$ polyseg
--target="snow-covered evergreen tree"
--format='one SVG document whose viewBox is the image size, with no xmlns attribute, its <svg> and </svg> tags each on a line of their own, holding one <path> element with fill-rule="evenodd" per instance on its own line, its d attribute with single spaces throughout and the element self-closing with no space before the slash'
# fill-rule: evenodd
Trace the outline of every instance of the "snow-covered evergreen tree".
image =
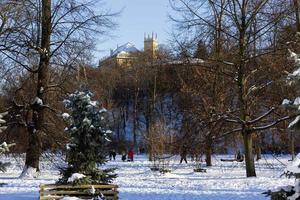
<svg viewBox="0 0 300 200">
<path fill-rule="evenodd" d="M 8 114 L 7 112 L 3 113 L 0 113 L 0 133 L 1 133 L 8 127 L 5 126 L 6 122 L 4 119 L 4 116 Z"/>
<path fill-rule="evenodd" d="M 5 127 L 6 121 L 4 120 L 4 116 L 8 114 L 7 112 L 3 113 L 0 113 L 0 135 L 7 127 L 6 125 Z M 4 143 L 0 144 L 0 155 L 4 153 L 5 153 L 9 152 L 9 148 L 15 144 L 7 144 L 6 142 L 2 142 Z M 9 163 L 2 163 L 0 160 L 0 170 L 1 172 L 5 172 L 7 167 L 11 164 Z"/>
<path fill-rule="evenodd" d="M 68 109 L 69 113 L 64 113 L 62 116 L 69 126 L 65 130 L 70 138 L 69 144 L 67 144 L 67 158 L 68 166 L 61 171 L 63 177 L 57 183 L 66 184 L 70 183 L 75 184 L 101 184 L 110 182 L 117 176 L 113 173 L 113 169 L 98 169 L 97 166 L 102 165 L 106 162 L 107 149 L 107 145 L 109 141 L 109 135 L 113 132 L 109 131 L 108 116 L 107 110 L 103 108 L 99 109 L 99 105 L 97 101 L 92 101 L 93 94 L 89 91 L 77 91 L 74 93 L 69 95 L 67 99 L 64 100 L 65 107 Z"/>
<path fill-rule="evenodd" d="M 272 196 L 270 197 L 275 200 L 287 199 L 288 200 L 300 200 L 300 154 L 298 154 L 293 162 L 286 168 L 285 173 L 286 176 L 295 178 L 295 185 L 293 186 L 290 185 L 288 186 L 278 188 L 278 190 L 273 192 L 269 191 L 268 194 Z M 295 87 L 295 89 L 297 93 L 297 95 L 300 95 L 300 55 L 290 51 L 290 57 L 295 63 L 296 68 L 293 72 L 288 75 L 287 80 L 289 85 Z M 300 111 L 300 96 L 298 96 L 293 100 L 284 99 L 282 104 L 285 106 L 292 107 L 296 108 L 298 115 Z M 300 115 L 299 115 L 289 124 L 288 128 L 298 130 L 300 129 Z M 297 36 L 299 37 L 300 35 L 298 32 Z"/>
<path fill-rule="evenodd" d="M 300 111 L 300 55 L 290 51 L 290 57 L 295 63 L 296 68 L 293 72 L 288 75 L 287 80 L 289 85 L 294 87 L 296 91 L 298 96 L 293 100 L 284 99 L 282 104 L 285 106 L 292 107 L 293 107 L 298 110 L 299 113 Z M 299 130 L 300 128 L 300 117 L 299 115 L 289 124 L 288 128 Z"/>
</svg>

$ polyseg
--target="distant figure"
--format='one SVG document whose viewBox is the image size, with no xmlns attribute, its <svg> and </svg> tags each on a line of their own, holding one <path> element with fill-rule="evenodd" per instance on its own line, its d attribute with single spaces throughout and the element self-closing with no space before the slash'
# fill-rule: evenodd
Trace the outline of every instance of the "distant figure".
<svg viewBox="0 0 300 200">
<path fill-rule="evenodd" d="M 187 151 L 186 146 L 183 146 L 183 148 L 180 155 L 181 156 L 180 163 L 181 164 L 184 159 L 185 163 L 187 163 Z"/>
<path fill-rule="evenodd" d="M 112 152 L 112 157 L 114 161 L 116 158 L 116 151 L 114 149 Z"/>
<path fill-rule="evenodd" d="M 141 153 L 139 154 L 144 154 L 145 153 L 145 149 L 144 148 L 140 148 L 139 152 Z"/>
<path fill-rule="evenodd" d="M 109 160 L 111 161 L 112 160 L 113 152 L 111 151 L 109 151 Z"/>
<path fill-rule="evenodd" d="M 192 152 L 190 156 L 191 157 L 191 161 L 192 163 L 195 159 L 195 156 Z"/>
<path fill-rule="evenodd" d="M 244 158 L 240 151 L 238 151 L 236 157 L 236 161 L 241 162 L 243 162 Z"/>
<path fill-rule="evenodd" d="M 133 161 L 134 154 L 133 149 L 130 149 L 128 153 L 128 161 L 134 162 Z"/>
<path fill-rule="evenodd" d="M 122 152 L 121 156 L 122 154 L 121 158 L 124 163 L 126 160 L 126 155 L 125 151 L 122 151 Z"/>
</svg>

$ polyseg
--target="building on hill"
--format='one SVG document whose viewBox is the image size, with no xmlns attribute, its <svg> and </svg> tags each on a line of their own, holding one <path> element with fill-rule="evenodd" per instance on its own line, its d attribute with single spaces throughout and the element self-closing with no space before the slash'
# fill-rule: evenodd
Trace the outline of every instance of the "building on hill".
<svg viewBox="0 0 300 200">
<path fill-rule="evenodd" d="M 129 42 L 121 46 L 118 46 L 115 50 L 111 50 L 110 52 L 110 56 L 104 58 L 99 61 L 99 67 L 103 66 L 112 67 L 117 66 L 126 67 L 130 67 L 140 54 L 145 53 L 149 58 L 154 59 L 155 59 L 157 55 L 158 48 L 157 33 L 154 37 L 154 35 L 152 32 L 152 36 L 148 35 L 145 34 L 144 39 L 144 51 L 141 51 L 136 48 L 135 45 Z"/>
</svg>

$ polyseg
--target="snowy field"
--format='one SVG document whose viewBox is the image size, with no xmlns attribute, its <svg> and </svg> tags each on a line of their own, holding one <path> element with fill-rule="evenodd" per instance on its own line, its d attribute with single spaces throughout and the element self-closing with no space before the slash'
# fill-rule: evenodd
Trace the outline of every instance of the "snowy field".
<svg viewBox="0 0 300 200">
<path fill-rule="evenodd" d="M 270 155 L 266 156 L 256 164 L 257 170 L 257 178 L 245 178 L 245 168 L 244 163 L 228 162 L 221 162 L 220 158 L 228 158 L 232 156 L 214 156 L 213 162 L 214 166 L 207 169 L 207 173 L 201 173 L 193 172 L 194 164 L 190 162 L 187 164 L 178 164 L 179 157 L 171 157 L 169 167 L 172 171 L 170 173 L 162 174 L 150 171 L 151 162 L 148 163 L 146 155 L 138 155 L 133 163 L 129 162 L 122 162 L 118 155 L 116 161 L 111 161 L 107 163 L 108 167 L 117 167 L 118 178 L 115 180 L 115 184 L 119 185 L 119 196 L 121 200 L 205 200 L 235 200 L 239 199 L 256 200 L 269 199 L 260 194 L 269 189 L 273 189 L 281 185 L 294 184 L 294 179 L 279 178 L 285 168 L 284 164 L 288 163 L 289 156 L 284 156 L 278 157 L 279 161 Z M 18 179 L 20 173 L 24 162 L 21 158 L 8 157 L 10 158 L 1 157 L 0 161 L 9 161 L 13 164 L 6 173 L 0 173 L 0 183 L 8 184 L 0 188 L 0 200 L 21 200 L 38 199 L 39 195 L 39 185 L 53 183 L 58 179 L 59 175 L 57 168 L 49 161 L 55 158 L 44 158 L 41 164 L 42 174 L 38 179 Z M 59 163 L 62 161 L 56 160 L 55 163 Z"/>
</svg>

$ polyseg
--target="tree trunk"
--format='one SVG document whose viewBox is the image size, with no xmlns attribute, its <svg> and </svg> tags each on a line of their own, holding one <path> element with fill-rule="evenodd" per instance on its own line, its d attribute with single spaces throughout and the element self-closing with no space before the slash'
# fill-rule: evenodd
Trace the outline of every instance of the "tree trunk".
<svg viewBox="0 0 300 200">
<path fill-rule="evenodd" d="M 205 152 L 206 160 L 206 166 L 212 166 L 212 158 L 211 160 L 212 154 L 212 143 L 210 139 L 208 140 L 210 141 L 207 141 Z"/>
<path fill-rule="evenodd" d="M 150 137 L 150 123 L 151 119 L 150 119 L 151 117 L 149 113 L 150 113 L 149 110 L 150 110 L 148 106 L 147 107 L 147 111 L 145 116 L 146 122 L 146 132 L 148 140 L 147 143 L 148 159 L 149 161 L 153 161 L 153 156 L 151 142 L 152 142 L 152 138 L 151 141 L 149 141 Z"/>
<path fill-rule="evenodd" d="M 294 160 L 295 158 L 295 141 L 293 131 L 290 131 L 290 135 L 289 133 L 290 137 L 290 147 L 291 159 Z"/>
<path fill-rule="evenodd" d="M 136 153 L 138 149 L 137 138 L 137 129 L 138 123 L 137 125 L 138 121 L 138 102 L 139 90 L 137 79 L 136 77 L 135 93 L 133 113 L 133 147 Z"/>
<path fill-rule="evenodd" d="M 26 157 L 24 170 L 26 170 L 30 167 L 36 169 L 38 172 L 39 170 L 39 158 L 41 153 L 40 151 L 41 141 L 39 135 L 35 132 L 34 127 L 29 127 L 28 130 L 29 135 L 28 136 L 28 145 L 26 153 Z"/>
<path fill-rule="evenodd" d="M 133 147 L 135 152 L 137 152 L 137 147 L 138 149 L 137 144 L 137 125 L 136 116 L 136 112 L 134 112 L 134 117 L 133 121 L 134 119 L 133 126 Z"/>
<path fill-rule="evenodd" d="M 33 168 L 39 171 L 39 159 L 42 152 L 41 134 L 43 131 L 43 127 L 45 120 L 45 111 L 43 105 L 47 104 L 46 103 L 46 99 L 44 94 L 44 90 L 47 86 L 48 82 L 48 70 L 50 55 L 50 46 L 51 24 L 51 0 L 42 0 L 42 26 L 41 45 L 39 50 L 40 58 L 37 76 L 36 97 L 32 105 L 32 122 L 28 128 L 29 136 L 29 143 L 27 148 L 26 155 L 25 166 L 21 175 L 23 177 L 28 175 L 31 176 L 30 174 L 27 174 L 28 169 Z"/>
<path fill-rule="evenodd" d="M 149 161 L 153 161 L 153 156 L 152 147 L 149 143 L 147 149 L 148 147 L 148 157 L 149 155 L 148 159 Z"/>
<path fill-rule="evenodd" d="M 260 160 L 261 158 L 261 137 L 258 133 L 257 138 L 257 140 L 255 144 L 256 157 L 256 161 Z"/>
<path fill-rule="evenodd" d="M 211 146 L 209 147 L 207 147 L 206 152 L 206 166 L 212 166 L 212 159 L 211 158 L 212 154 L 212 150 Z"/>
<path fill-rule="evenodd" d="M 243 135 L 244 144 L 245 152 L 245 157 L 246 169 L 246 173 L 247 177 L 256 177 L 255 167 L 253 154 L 252 149 L 252 134 L 248 132 L 244 132 Z"/>
<path fill-rule="evenodd" d="M 256 161 L 260 160 L 261 158 L 261 148 L 260 144 L 257 144 L 256 149 Z"/>
<path fill-rule="evenodd" d="M 296 21 L 296 26 L 298 33 L 300 30 L 300 24 L 299 9 L 299 5 L 298 0 L 293 0 L 294 8 L 295 15 Z"/>
</svg>

